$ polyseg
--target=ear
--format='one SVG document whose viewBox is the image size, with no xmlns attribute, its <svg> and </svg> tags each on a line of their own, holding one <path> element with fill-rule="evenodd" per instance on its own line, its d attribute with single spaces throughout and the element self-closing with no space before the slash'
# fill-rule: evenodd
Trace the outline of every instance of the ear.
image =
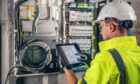
<svg viewBox="0 0 140 84">
<path fill-rule="evenodd" d="M 115 32 L 117 28 L 117 25 L 113 22 L 111 22 L 110 25 L 110 32 Z"/>
</svg>

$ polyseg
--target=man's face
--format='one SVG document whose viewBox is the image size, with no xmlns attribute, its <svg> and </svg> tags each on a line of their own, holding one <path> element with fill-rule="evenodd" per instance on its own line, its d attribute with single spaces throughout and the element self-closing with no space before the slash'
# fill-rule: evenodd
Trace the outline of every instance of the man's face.
<svg viewBox="0 0 140 84">
<path fill-rule="evenodd" d="M 100 33 L 102 36 L 103 40 L 107 40 L 110 39 L 110 27 L 109 23 L 104 22 L 106 21 L 101 21 L 100 24 Z"/>
</svg>

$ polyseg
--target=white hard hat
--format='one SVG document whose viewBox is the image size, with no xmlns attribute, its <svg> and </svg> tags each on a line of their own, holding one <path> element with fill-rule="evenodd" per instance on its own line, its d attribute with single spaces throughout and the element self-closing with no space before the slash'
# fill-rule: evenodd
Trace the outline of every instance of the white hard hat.
<svg viewBox="0 0 140 84">
<path fill-rule="evenodd" d="M 107 4 L 102 8 L 96 21 L 94 22 L 96 22 L 106 19 L 104 18 L 110 17 L 115 18 L 121 20 L 129 20 L 136 21 L 136 17 L 135 13 L 133 9 L 129 4 L 124 1 L 118 1 L 120 0 L 112 2 L 111 2 Z"/>
</svg>

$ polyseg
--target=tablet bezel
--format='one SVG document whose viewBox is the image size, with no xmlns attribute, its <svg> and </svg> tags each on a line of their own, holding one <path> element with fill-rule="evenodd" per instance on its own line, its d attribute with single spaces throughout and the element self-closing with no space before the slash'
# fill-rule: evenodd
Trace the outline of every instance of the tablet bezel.
<svg viewBox="0 0 140 84">
<path fill-rule="evenodd" d="M 76 67 L 83 65 L 83 64 L 79 62 L 80 63 L 70 64 L 69 64 L 68 60 L 65 54 L 64 53 L 63 49 L 62 51 L 62 46 L 73 45 L 74 45 L 76 49 L 80 54 L 81 52 L 79 45 L 76 43 L 67 43 L 65 44 L 56 44 L 56 48 L 62 59 L 62 63 L 63 63 L 65 67 L 70 69 Z"/>
</svg>

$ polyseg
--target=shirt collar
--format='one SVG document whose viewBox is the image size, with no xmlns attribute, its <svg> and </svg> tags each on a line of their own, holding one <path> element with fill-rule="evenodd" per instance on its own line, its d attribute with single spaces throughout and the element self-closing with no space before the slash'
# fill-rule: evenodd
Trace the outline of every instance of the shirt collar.
<svg viewBox="0 0 140 84">
<path fill-rule="evenodd" d="M 124 46 L 137 45 L 136 38 L 135 36 L 123 36 L 125 37 L 120 37 L 112 38 L 112 39 L 100 42 L 99 45 L 100 51 L 102 51 L 110 49 L 115 48 L 119 46 L 123 46 L 122 47 Z"/>
</svg>

